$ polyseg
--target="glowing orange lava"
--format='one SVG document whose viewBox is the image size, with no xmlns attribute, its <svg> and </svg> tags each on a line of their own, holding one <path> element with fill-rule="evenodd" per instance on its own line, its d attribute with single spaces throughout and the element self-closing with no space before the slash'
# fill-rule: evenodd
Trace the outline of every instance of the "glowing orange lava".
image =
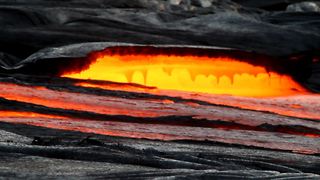
<svg viewBox="0 0 320 180">
<path fill-rule="evenodd" d="M 63 77 L 83 79 L 101 80 L 124 83 L 133 83 L 146 86 L 155 87 L 159 89 L 206 93 L 213 94 L 224 94 L 240 96 L 260 97 L 279 96 L 298 94 L 306 91 L 288 75 L 283 75 L 273 72 L 268 72 L 263 66 L 255 66 L 245 62 L 239 61 L 235 59 L 226 57 L 213 57 L 182 55 L 149 55 L 139 54 L 135 55 L 105 54 L 97 58 L 95 62 L 91 64 L 89 68 L 81 72 L 64 74 Z"/>
<path fill-rule="evenodd" d="M 43 114 L 31 112 L 15 111 L 0 111 L 0 118 L 5 118 L 10 117 L 14 118 L 18 117 L 27 118 L 49 118 L 58 119 L 56 118 L 61 119 L 65 119 L 66 117 L 54 115 Z"/>
</svg>

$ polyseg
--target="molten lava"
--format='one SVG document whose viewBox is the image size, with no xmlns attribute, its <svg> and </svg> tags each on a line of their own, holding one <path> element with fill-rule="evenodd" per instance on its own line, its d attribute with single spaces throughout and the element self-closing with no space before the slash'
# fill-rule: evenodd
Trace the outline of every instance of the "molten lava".
<svg viewBox="0 0 320 180">
<path fill-rule="evenodd" d="M 54 115 L 44 114 L 37 113 L 31 112 L 15 111 L 2 111 L 1 109 L 0 114 L 0 118 L 18 118 L 16 117 L 25 118 L 43 118 L 60 119 L 66 119 L 66 117 Z"/>
<path fill-rule="evenodd" d="M 146 86 L 155 87 L 159 89 L 172 90 L 207 93 L 212 94 L 224 94 L 240 96 L 261 97 L 280 96 L 298 94 L 306 91 L 289 76 L 267 71 L 265 67 L 261 66 L 256 66 L 243 61 L 228 57 L 215 57 L 187 55 L 145 54 L 131 54 L 111 53 L 105 52 L 96 56 L 93 62 L 87 69 L 80 72 L 65 73 L 61 76 L 70 78 L 83 79 L 101 80 L 124 83 L 132 83 Z"/>
</svg>

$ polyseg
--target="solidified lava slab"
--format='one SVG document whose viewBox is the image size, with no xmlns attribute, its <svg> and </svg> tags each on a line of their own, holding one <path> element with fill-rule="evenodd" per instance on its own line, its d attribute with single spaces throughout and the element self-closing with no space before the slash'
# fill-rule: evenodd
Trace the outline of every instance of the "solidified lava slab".
<svg viewBox="0 0 320 180">
<path fill-rule="evenodd" d="M 118 84 L 116 89 L 84 87 L 75 85 L 73 80 L 57 78 L 56 82 L 45 83 L 45 81 L 34 82 L 17 78 L 13 82 L 9 79 L 0 86 L 1 91 L 0 95 L 7 104 L 1 112 L 1 118 L 3 122 L 19 123 L 68 130 L 74 130 L 99 134 L 126 137 L 166 140 L 205 140 L 283 150 L 305 153 L 318 154 L 320 150 L 314 145 L 319 143 L 320 133 L 319 98 L 318 94 L 288 96 L 284 99 L 283 97 L 263 98 L 236 97 L 223 95 L 198 94 L 175 91 L 169 91 L 159 92 L 153 89 L 146 89 L 142 93 L 141 87 L 132 85 L 132 88 L 141 89 L 137 91 L 126 89 L 128 85 Z"/>
</svg>

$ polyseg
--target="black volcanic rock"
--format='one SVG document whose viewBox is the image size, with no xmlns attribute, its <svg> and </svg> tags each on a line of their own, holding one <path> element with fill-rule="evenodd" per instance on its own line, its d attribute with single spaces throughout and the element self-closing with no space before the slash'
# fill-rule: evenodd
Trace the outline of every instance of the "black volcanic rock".
<svg viewBox="0 0 320 180">
<path fill-rule="evenodd" d="M 147 94 L 114 91 L 71 86 L 68 80 L 60 78 L 28 76 L 19 71 L 28 65 L 33 66 L 36 62 L 61 61 L 85 57 L 91 52 L 113 46 L 147 45 L 160 46 L 172 45 L 181 47 L 218 48 L 262 55 L 289 62 L 286 67 L 295 65 L 300 74 L 307 73 L 308 77 L 302 82 L 315 91 L 320 91 L 320 12 L 307 10 L 301 0 L 139 0 L 0 0 L 0 63 L 1 83 L 5 84 L 2 90 L 8 89 L 7 83 L 14 84 L 10 87 L 28 87 L 28 92 L 38 86 L 55 92 L 53 97 L 64 92 L 70 94 L 85 94 L 90 100 L 104 97 L 115 103 L 127 102 L 129 98 L 146 99 L 150 98 L 161 106 L 165 99 Z M 319 179 L 320 168 L 320 154 L 307 154 L 312 152 L 308 147 L 318 148 L 319 138 L 311 136 L 320 131 L 310 126 L 317 126 L 318 120 L 293 118 L 266 112 L 226 107 L 223 114 L 230 111 L 247 113 L 233 113 L 240 118 L 252 117 L 266 122 L 258 127 L 262 132 L 248 130 L 243 127 L 239 130 L 231 130 L 227 134 L 234 133 L 231 139 L 242 133 L 248 137 L 257 136 L 253 140 L 243 139 L 247 142 L 256 141 L 253 145 L 247 146 L 231 143 L 217 143 L 209 141 L 171 141 L 171 142 L 124 138 L 48 128 L 14 123 L 11 117 L 6 118 L 10 123 L 0 122 L 0 177 L 11 179 L 122 179 L 172 179 L 176 178 L 205 179 Z M 100 120 L 105 114 L 95 114 L 91 112 L 54 108 L 32 102 L 34 94 L 30 93 L 31 99 L 29 103 L 0 98 L 1 110 L 17 110 L 55 115 L 80 118 L 80 122 L 89 117 Z M 205 123 L 214 123 L 211 119 L 203 121 L 199 119 L 192 121 L 186 117 L 172 116 L 157 127 L 168 122 L 192 122 L 191 125 L 200 126 L 200 122 Z M 290 135 L 275 130 L 288 127 L 295 132 L 308 132 L 314 129 L 314 133 L 308 136 Z M 306 151 L 287 151 L 278 146 L 287 146 L 291 143 L 304 147 Z M 139 123 L 132 121 L 138 119 L 118 115 L 118 121 L 125 119 L 128 126 L 149 121 L 150 117 Z M 178 98 L 180 102 L 177 106 L 185 108 L 199 104 Z M 220 129 L 213 127 L 228 121 L 218 120 L 208 132 L 225 132 Z M 217 111 L 218 104 L 213 104 L 207 114 L 217 114 L 223 111 Z M 263 149 L 255 143 L 276 147 L 276 149 Z M 272 125 L 279 122 L 290 122 L 292 126 Z M 297 104 L 289 104 L 304 112 Z M 161 121 L 161 117 L 152 117 L 154 121 Z M 146 125 L 140 128 L 152 132 Z M 228 127 L 238 122 L 227 122 Z M 108 121 L 117 122 L 108 115 Z M 277 121 L 268 119 L 276 115 Z M 9 94 L 16 90 L 9 87 Z M 258 141 L 263 137 L 269 141 Z M 190 131 L 183 131 L 187 137 Z M 303 128 L 306 123 L 309 128 Z M 121 97 L 122 101 L 114 97 Z"/>
<path fill-rule="evenodd" d="M 157 178 L 166 179 L 174 178 L 201 179 L 205 178 L 212 179 L 307 179 L 320 179 L 318 174 L 320 157 L 315 155 L 307 155 L 244 147 L 238 147 L 233 145 L 225 146 L 221 144 L 186 141 L 166 142 L 114 137 L 50 129 L 32 126 L 4 123 L 0 122 L 0 133 L 2 140 L 0 144 L 0 177 L 11 179 L 68 179 L 72 178 L 81 179 L 153 179 Z M 35 139 L 47 143 L 34 145 Z M 34 138 L 34 136 L 42 136 L 42 138 Z M 85 141 L 93 141 L 90 143 L 82 143 Z M 55 141 L 54 145 L 49 143 Z"/>
<path fill-rule="evenodd" d="M 228 1 L 214 1 L 210 7 L 204 8 L 199 7 L 191 9 L 182 8 L 178 10 L 165 1 L 155 0 L 146 2 L 141 0 L 127 1 L 108 1 L 96 0 L 91 2 L 85 1 L 53 1 L 21 0 L 8 3 L 2 0 L 0 4 L 0 23 L 1 27 L 0 40 L 0 51 L 20 58 L 24 58 L 45 47 L 57 46 L 75 43 L 108 41 L 106 42 L 120 42 L 150 44 L 174 44 L 205 45 L 227 47 L 279 56 L 308 51 L 317 50 L 320 46 L 319 28 L 317 22 L 319 20 L 320 14 L 299 14 L 280 12 L 281 16 L 276 13 L 270 13 L 255 9 L 250 9 Z"/>
<path fill-rule="evenodd" d="M 287 7 L 287 11 L 292 12 L 320 12 L 320 2 L 302 2 L 300 3 L 292 4 Z"/>
<path fill-rule="evenodd" d="M 235 2 L 240 4 L 244 6 L 258 8 L 265 9 L 270 11 L 274 11 L 285 10 L 288 5 L 295 3 L 297 3 L 305 1 L 306 0 L 270 0 L 266 1 L 252 0 L 232 0 Z"/>
<path fill-rule="evenodd" d="M 214 1 L 204 1 L 196 0 L 192 1 L 138 0 L 127 1 L 99 0 L 90 1 L 80 0 L 75 1 L 45 0 L 20 0 L 14 1 L 0 0 L 0 67 L 7 69 L 12 68 L 29 57 L 41 57 L 35 54 L 48 48 L 52 50 L 66 47 L 68 45 L 79 45 L 89 43 L 105 43 L 114 42 L 118 43 L 147 44 L 193 45 L 229 48 L 283 58 L 294 58 L 303 56 L 304 66 L 314 63 L 306 70 L 311 78 L 302 82 L 316 91 L 320 91 L 319 80 L 314 78 L 319 76 L 318 63 L 311 61 L 318 56 L 320 45 L 320 13 L 314 12 L 289 12 L 285 10 L 279 11 L 266 11 L 260 8 L 264 8 L 263 2 L 276 5 L 284 1 L 236 1 L 240 4 L 229 1 L 218 0 Z M 79 51 L 79 55 L 73 53 L 73 57 L 82 57 L 87 55 Z M 88 48 L 86 52 L 96 48 Z"/>
</svg>

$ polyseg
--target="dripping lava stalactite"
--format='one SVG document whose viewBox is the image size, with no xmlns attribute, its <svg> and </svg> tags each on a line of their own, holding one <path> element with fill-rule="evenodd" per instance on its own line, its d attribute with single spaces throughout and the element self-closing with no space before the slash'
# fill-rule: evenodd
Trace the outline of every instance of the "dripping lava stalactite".
<svg viewBox="0 0 320 180">
<path fill-rule="evenodd" d="M 258 97 L 262 97 L 283 96 L 306 93 L 307 91 L 288 74 L 273 69 L 265 66 L 270 66 L 269 64 L 257 63 L 253 59 L 248 60 L 220 54 L 215 55 L 196 52 L 174 53 L 170 50 L 169 52 L 163 49 L 140 47 L 130 47 L 128 51 L 124 48 L 117 47 L 116 50 L 109 48 L 105 51 L 96 53 L 90 56 L 88 61 L 90 64 L 80 70 L 74 70 L 65 72 L 60 76 L 78 79 L 86 79 L 107 81 L 123 83 L 131 83 L 166 90 L 172 90 L 212 94 L 223 94 L 239 96 Z"/>
</svg>

